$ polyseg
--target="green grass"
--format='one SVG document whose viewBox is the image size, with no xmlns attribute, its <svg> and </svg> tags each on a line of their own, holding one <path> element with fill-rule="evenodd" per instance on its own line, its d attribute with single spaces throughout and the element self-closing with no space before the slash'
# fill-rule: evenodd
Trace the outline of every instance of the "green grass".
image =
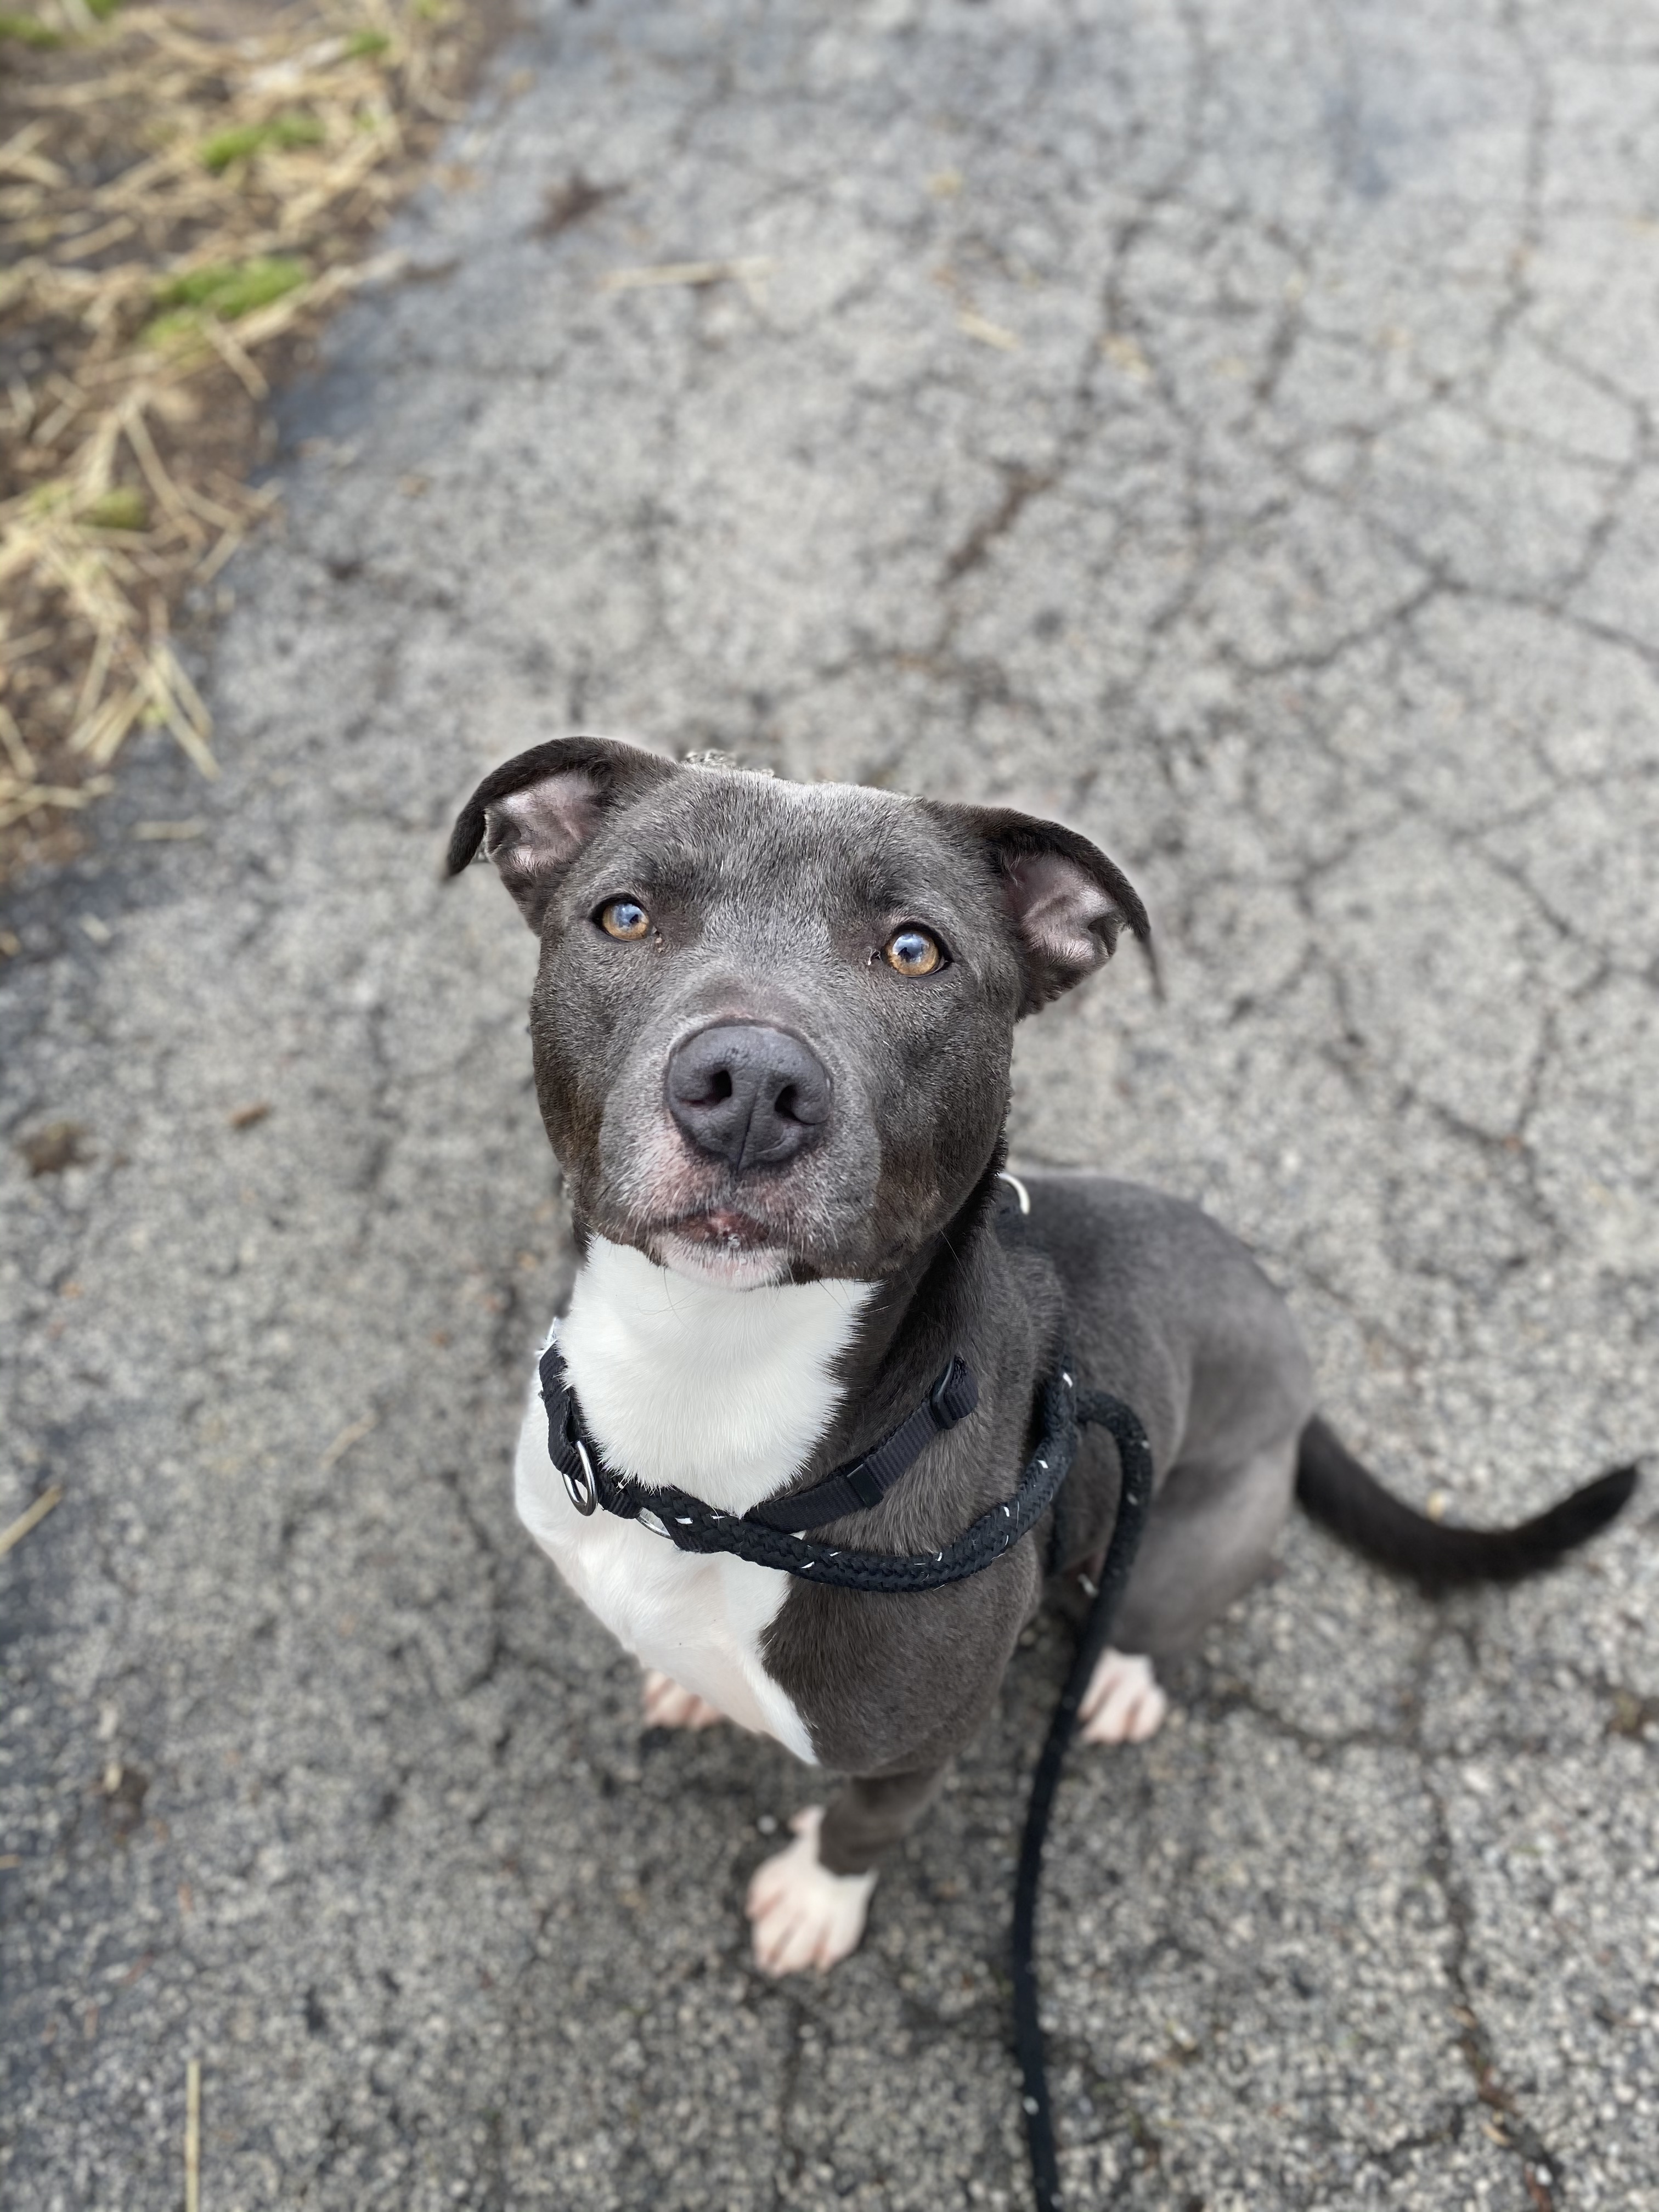
<svg viewBox="0 0 1659 2212">
<path fill-rule="evenodd" d="M 374 30 L 362 30 L 348 38 L 345 49 L 346 58 L 354 59 L 376 57 L 386 52 L 392 43 L 389 34 Z"/>
<path fill-rule="evenodd" d="M 302 112 L 294 112 L 263 124 L 236 126 L 215 135 L 202 144 L 198 157 L 213 174 L 221 174 L 237 161 L 243 161 L 267 147 L 287 149 L 322 143 L 326 134 L 319 120 Z"/>
<path fill-rule="evenodd" d="M 13 11 L 0 11 L 0 40 L 9 40 L 43 51 L 65 45 L 64 34 L 32 15 Z M 100 22 L 108 21 L 123 3 L 123 0 L 85 0 L 90 15 Z"/>
<path fill-rule="evenodd" d="M 33 16 L 19 13 L 0 12 L 0 40 L 10 40 L 39 49 L 47 49 L 58 46 L 64 43 L 61 33 Z"/>
<path fill-rule="evenodd" d="M 143 341 L 158 345 L 197 331 L 206 316 L 229 322 L 280 298 L 307 281 L 310 272 L 307 263 L 291 257 L 258 257 L 244 262 L 212 264 L 187 273 L 157 289 L 153 299 L 158 312 L 143 328 Z"/>
<path fill-rule="evenodd" d="M 94 528 L 131 532 L 144 532 L 149 525 L 149 504 L 143 492 L 134 486 L 121 486 L 110 489 L 81 512 L 80 520 Z"/>
</svg>

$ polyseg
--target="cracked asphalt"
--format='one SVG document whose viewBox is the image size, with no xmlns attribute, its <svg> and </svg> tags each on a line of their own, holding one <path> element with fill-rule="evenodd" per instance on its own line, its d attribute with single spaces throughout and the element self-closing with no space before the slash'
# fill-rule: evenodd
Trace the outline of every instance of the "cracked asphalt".
<svg viewBox="0 0 1659 2212">
<path fill-rule="evenodd" d="M 1164 947 L 1167 1000 L 1126 960 L 1023 1037 L 1016 1153 L 1106 1164 L 1208 1203 L 1286 1284 L 1316 1350 L 1326 1410 L 1402 1493 L 1472 1519 L 1518 1516 L 1659 1435 L 1659 945 L 1651 873 L 1659 839 L 1659 52 L 1645 11 L 1534 1 L 787 6 L 603 0 L 540 9 L 514 36 L 398 234 L 412 267 L 335 325 L 323 370 L 285 404 L 286 533 L 240 556 L 199 650 L 225 770 L 210 789 L 147 737 L 83 861 L 19 893 L 1 975 L 0 1524 L 56 1482 L 63 1502 L 3 1559 L 2 2199 L 21 2212 L 179 2206 L 186 2060 L 203 2063 L 203 2208 L 1021 2206 L 1028 2200 L 1007 2033 L 1006 1941 L 1016 1826 L 1066 1644 L 1046 1626 L 1018 1658 L 994 1723 L 879 1886 L 865 1948 L 826 1981 L 767 1984 L 747 1965 L 743 1885 L 811 1779 L 765 1742 L 642 1735 L 635 1675 L 514 1525 L 507 1462 L 532 1352 L 569 1267 L 522 1030 L 534 947 L 491 877 L 439 887 L 441 833 L 483 767 L 572 724 L 733 750 L 756 764 L 1052 810 L 1097 836 L 1146 893 Z M 1068 2202 L 1138 2208 L 1653 2208 L 1659 2204 L 1658 1503 L 1651 1472 L 1624 1525 L 1545 1583 L 1431 1606 L 1295 1525 L 1281 1566 L 1174 1676 L 1177 1717 L 1149 1748 L 1073 1759 L 1051 1844 L 1042 1944 Z M 738 262 L 720 282 L 606 285 L 620 270 Z M 33 1175 L 21 1146 L 68 1121 L 71 1164 Z"/>
</svg>

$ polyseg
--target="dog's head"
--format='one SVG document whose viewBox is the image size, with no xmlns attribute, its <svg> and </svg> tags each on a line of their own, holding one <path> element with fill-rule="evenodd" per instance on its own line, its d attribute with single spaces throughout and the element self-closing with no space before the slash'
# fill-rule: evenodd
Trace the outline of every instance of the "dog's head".
<svg viewBox="0 0 1659 2212">
<path fill-rule="evenodd" d="M 538 1101 L 581 1227 L 641 1249 L 659 1263 L 737 1288 L 815 1275 L 878 1279 L 948 1223 L 993 1163 L 1006 1112 L 1014 1024 L 1104 963 L 1121 927 L 1150 941 L 1141 901 L 1112 862 L 1074 831 L 1014 812 L 908 798 L 852 785 L 798 785 L 716 766 L 682 766 L 620 741 L 574 736 L 534 747 L 487 776 L 461 813 L 448 850 L 450 872 L 465 868 L 482 846 L 542 945 L 531 1017 Z"/>
</svg>

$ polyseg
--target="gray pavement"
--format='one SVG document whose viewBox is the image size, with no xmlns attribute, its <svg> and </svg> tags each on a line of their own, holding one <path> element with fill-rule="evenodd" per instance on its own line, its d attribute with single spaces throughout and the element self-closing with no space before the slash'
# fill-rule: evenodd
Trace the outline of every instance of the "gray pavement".
<svg viewBox="0 0 1659 2212">
<path fill-rule="evenodd" d="M 1030 1160 L 1098 1162 L 1203 1200 L 1254 1242 L 1306 1322 L 1331 1415 L 1402 1492 L 1471 1518 L 1515 1516 L 1659 1435 L 1659 52 L 1650 9 L 1572 5 L 779 5 L 543 8 L 499 64 L 400 234 L 416 267 L 335 326 L 325 373 L 288 403 L 287 532 L 240 557 L 207 664 L 226 774 L 209 790 L 147 737 L 85 862 L 21 895 L 1 984 L 0 1523 L 57 1480 L 64 1502 L 3 1560 L 2 2202 L 21 2212 L 179 2206 L 185 2061 L 204 2063 L 203 2208 L 1017 2206 L 1027 2201 L 1006 2032 L 1006 1929 L 1016 1822 L 1065 1640 L 1046 1627 L 1019 1657 L 993 1725 L 878 1889 L 866 1948 L 825 1982 L 766 1984 L 747 1966 L 743 1884 L 811 1781 L 778 1748 L 739 1736 L 643 1737 L 634 1674 L 514 1526 L 507 1456 L 531 1352 L 568 1266 L 522 1033 L 533 946 L 491 878 L 438 886 L 441 831 L 479 769 L 571 723 L 731 749 L 785 772 L 1032 804 L 1096 834 L 1146 893 L 1164 946 L 1166 1004 L 1127 961 L 1024 1038 L 1016 1148 Z M 1069 2201 L 1150 2209 L 1659 2206 L 1658 1492 L 1621 1530 L 1546 1584 L 1429 1607 L 1296 1526 L 1282 1565 L 1177 1674 L 1178 1717 L 1150 1748 L 1076 1759 L 1054 1830 L 1042 1943 Z M 766 265 L 720 284 L 605 289 L 618 269 L 727 257 Z M 82 1126 L 80 1163 L 33 1176 L 18 1144 L 60 1120 Z M 572 221 L 575 176 L 609 195 Z"/>
</svg>

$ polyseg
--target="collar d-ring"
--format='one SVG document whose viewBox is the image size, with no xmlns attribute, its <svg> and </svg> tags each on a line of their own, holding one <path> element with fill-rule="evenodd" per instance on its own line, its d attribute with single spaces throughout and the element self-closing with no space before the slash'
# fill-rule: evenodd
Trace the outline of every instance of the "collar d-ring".
<svg viewBox="0 0 1659 2212">
<path fill-rule="evenodd" d="M 573 1506 L 584 1516 L 592 1516 L 598 1505 L 598 1488 L 592 1461 L 586 1443 L 579 1435 L 571 1438 L 577 1463 L 559 1470 Z"/>
</svg>

